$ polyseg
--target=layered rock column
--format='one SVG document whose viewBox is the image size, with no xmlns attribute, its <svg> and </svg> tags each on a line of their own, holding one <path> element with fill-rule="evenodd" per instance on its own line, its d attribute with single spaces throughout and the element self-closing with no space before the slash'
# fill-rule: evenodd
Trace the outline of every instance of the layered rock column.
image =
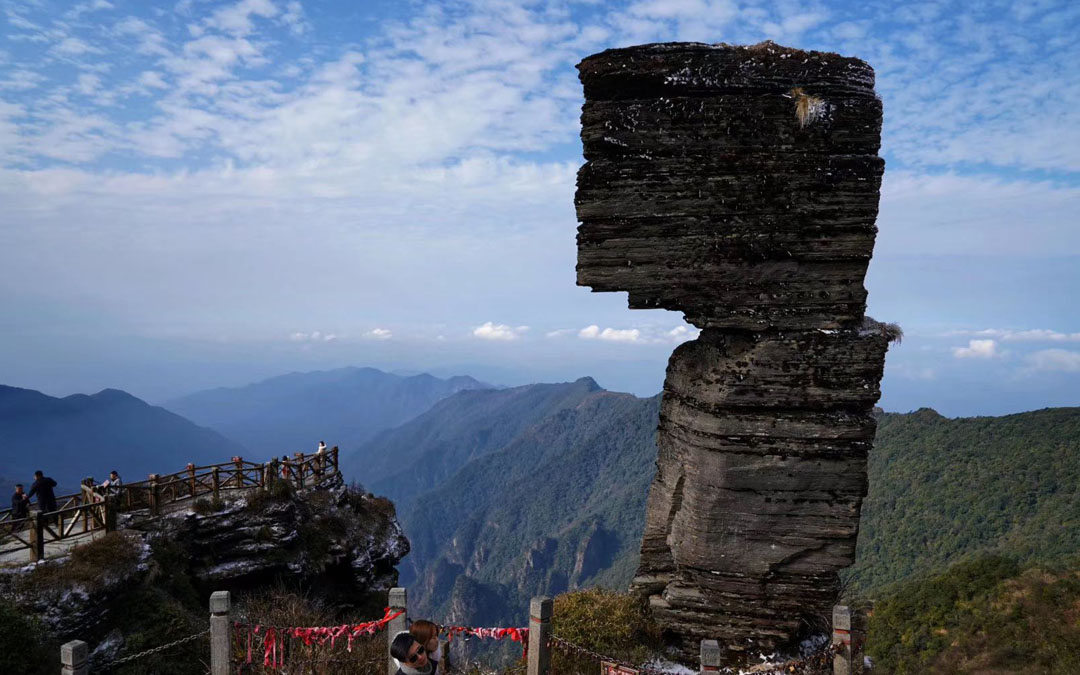
<svg viewBox="0 0 1080 675">
<path fill-rule="evenodd" d="M 731 655 L 781 646 L 829 616 L 839 588 L 837 572 L 853 562 L 861 503 L 867 488 L 866 461 L 876 428 L 871 410 L 877 399 L 890 332 L 864 316 L 866 296 L 863 280 L 872 252 L 883 162 L 879 156 L 881 109 L 870 66 L 855 59 L 764 44 L 747 47 L 679 43 L 611 50 L 586 58 L 578 66 L 585 93 L 581 132 L 586 161 L 578 176 L 578 283 L 598 291 L 629 291 L 629 307 L 677 310 L 702 331 L 697 339 L 677 347 L 669 362 L 661 410 L 657 475 L 650 489 L 640 565 L 633 587 L 648 596 L 655 618 L 688 659 L 697 653 L 700 639 L 718 638 Z"/>
</svg>

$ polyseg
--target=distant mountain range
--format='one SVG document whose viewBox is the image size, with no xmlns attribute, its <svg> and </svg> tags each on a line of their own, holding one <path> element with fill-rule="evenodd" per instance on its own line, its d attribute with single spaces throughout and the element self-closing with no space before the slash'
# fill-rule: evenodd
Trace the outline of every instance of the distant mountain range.
<svg viewBox="0 0 1080 675">
<path fill-rule="evenodd" d="M 314 451 L 319 441 L 351 451 L 384 429 L 397 426 L 425 411 L 441 399 L 463 390 L 485 389 L 490 387 L 466 375 L 442 380 L 427 374 L 404 377 L 369 368 L 350 367 L 334 370 L 287 374 L 238 388 L 221 388 L 199 392 L 164 403 L 165 407 L 201 425 L 208 427 L 245 446 L 253 457 L 265 459 L 286 453 Z"/>
<path fill-rule="evenodd" d="M 125 481 L 143 480 L 150 473 L 167 473 L 180 470 L 189 462 L 204 464 L 222 462 L 244 451 L 240 446 L 211 430 L 200 427 L 163 408 L 152 406 L 123 391 L 108 389 L 92 395 L 79 394 L 61 398 L 52 397 L 37 391 L 0 385 L 0 475 L 11 484 L 22 481 L 29 488 L 35 470 L 40 469 L 59 482 L 62 490 L 73 492 L 84 477 L 91 476 L 101 482 L 111 469 L 117 469 Z"/>
<path fill-rule="evenodd" d="M 0 386 L 0 479 L 27 482 L 38 467 L 70 486 L 89 473 L 101 478 L 110 468 L 121 468 L 127 481 L 181 468 L 186 462 L 210 463 L 239 453 L 256 460 L 294 450 L 310 450 L 319 439 L 341 446 L 345 475 L 394 500 L 413 551 L 398 566 L 416 610 L 440 620 L 485 624 L 521 620 L 529 596 L 594 585 L 625 588 L 636 568 L 648 486 L 655 470 L 659 396 L 647 399 L 605 391 L 591 379 L 495 390 L 471 378 L 402 377 L 364 368 L 288 375 L 240 388 L 202 392 L 169 404 L 215 432 L 116 390 L 57 399 L 34 391 Z M 1080 408 L 1057 408 L 997 417 L 946 419 L 928 408 L 907 414 L 880 413 L 877 439 L 869 461 L 870 492 L 864 504 L 856 565 L 847 573 L 856 591 L 875 595 L 891 585 L 941 572 L 952 563 L 995 552 L 1038 564 L 1066 560 L 1080 552 Z M 216 431 L 249 445 L 247 452 Z"/>
</svg>

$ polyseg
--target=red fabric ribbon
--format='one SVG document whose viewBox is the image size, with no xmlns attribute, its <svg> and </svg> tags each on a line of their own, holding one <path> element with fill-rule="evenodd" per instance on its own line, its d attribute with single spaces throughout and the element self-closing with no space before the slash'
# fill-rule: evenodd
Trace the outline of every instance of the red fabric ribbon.
<svg viewBox="0 0 1080 675">
<path fill-rule="evenodd" d="M 285 638 L 289 637 L 303 641 L 308 646 L 315 644 L 322 646 L 328 643 L 333 647 L 337 640 L 343 637 L 347 638 L 347 649 L 351 652 L 354 638 L 364 635 L 370 635 L 385 627 L 390 621 L 404 614 L 404 609 L 394 612 L 389 608 L 385 608 L 383 617 L 374 621 L 330 627 L 268 627 L 264 628 L 260 625 L 246 626 L 249 632 L 247 662 L 252 664 L 251 636 L 262 633 L 263 647 L 263 666 L 280 668 L 285 666 Z M 237 629 L 245 624 L 236 624 Z"/>
<path fill-rule="evenodd" d="M 444 626 L 443 630 L 448 634 L 448 640 L 452 640 L 455 635 L 461 634 L 482 638 L 501 639 L 508 638 L 512 641 L 522 644 L 523 654 L 523 660 L 527 654 L 529 629 L 512 627 L 508 628 L 481 628 L 458 626 Z"/>
</svg>

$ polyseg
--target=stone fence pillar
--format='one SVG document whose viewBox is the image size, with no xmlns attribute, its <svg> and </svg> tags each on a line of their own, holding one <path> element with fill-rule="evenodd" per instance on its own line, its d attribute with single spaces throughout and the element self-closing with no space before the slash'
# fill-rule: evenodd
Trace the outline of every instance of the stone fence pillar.
<svg viewBox="0 0 1080 675">
<path fill-rule="evenodd" d="M 549 642 L 553 604 L 551 597 L 541 596 L 532 598 L 530 605 L 529 632 L 527 675 L 548 675 L 550 668 L 550 647 Z"/>
<path fill-rule="evenodd" d="M 74 640 L 61 645 L 61 675 L 89 675 L 88 660 L 88 648 L 85 642 L 78 640 Z"/>
<path fill-rule="evenodd" d="M 833 668 L 833 675 L 860 675 L 864 672 L 863 668 L 864 662 L 862 650 L 865 628 L 862 613 L 845 606 L 834 606 L 832 621 L 833 629 L 831 641 L 833 645 L 839 645 L 839 649 L 834 657 Z"/>
<path fill-rule="evenodd" d="M 388 596 L 388 606 L 393 613 L 403 609 L 406 613 L 390 621 L 388 625 L 387 640 L 387 645 L 388 649 L 394 638 L 399 632 L 407 630 L 407 590 L 402 587 L 395 587 L 390 589 Z M 398 667 L 393 658 L 388 654 L 388 675 L 395 675 L 398 669 Z"/>
<path fill-rule="evenodd" d="M 723 652 L 717 640 L 702 640 L 700 644 L 700 673 L 704 675 L 707 673 L 718 673 L 720 668 L 723 655 Z"/>
<path fill-rule="evenodd" d="M 231 607 L 231 597 L 229 591 L 218 591 L 211 594 L 209 605 L 211 614 L 210 619 L 210 630 L 211 662 L 210 675 L 229 675 L 230 671 L 231 622 L 229 614 Z"/>
</svg>

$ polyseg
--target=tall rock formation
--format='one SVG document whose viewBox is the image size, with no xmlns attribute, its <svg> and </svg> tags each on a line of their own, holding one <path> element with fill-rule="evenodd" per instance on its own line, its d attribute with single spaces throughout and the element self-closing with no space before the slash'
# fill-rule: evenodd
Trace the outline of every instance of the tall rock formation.
<svg viewBox="0 0 1080 675">
<path fill-rule="evenodd" d="M 861 503 L 867 488 L 866 461 L 876 429 L 871 407 L 877 402 L 890 329 L 864 316 L 866 296 L 863 281 L 873 247 L 883 161 L 878 155 L 882 109 L 873 89 L 874 71 L 862 60 L 765 44 L 749 47 L 679 43 L 614 49 L 586 58 L 578 66 L 585 93 L 581 133 L 586 161 L 578 176 L 578 283 L 598 291 L 629 291 L 629 307 L 677 310 L 702 331 L 697 339 L 679 346 L 670 358 L 660 413 L 658 471 L 650 490 L 636 589 L 648 596 L 655 618 L 688 659 L 697 653 L 700 639 L 718 638 L 736 661 L 740 652 L 783 645 L 829 613 L 839 590 L 838 571 L 853 563 Z"/>
</svg>

